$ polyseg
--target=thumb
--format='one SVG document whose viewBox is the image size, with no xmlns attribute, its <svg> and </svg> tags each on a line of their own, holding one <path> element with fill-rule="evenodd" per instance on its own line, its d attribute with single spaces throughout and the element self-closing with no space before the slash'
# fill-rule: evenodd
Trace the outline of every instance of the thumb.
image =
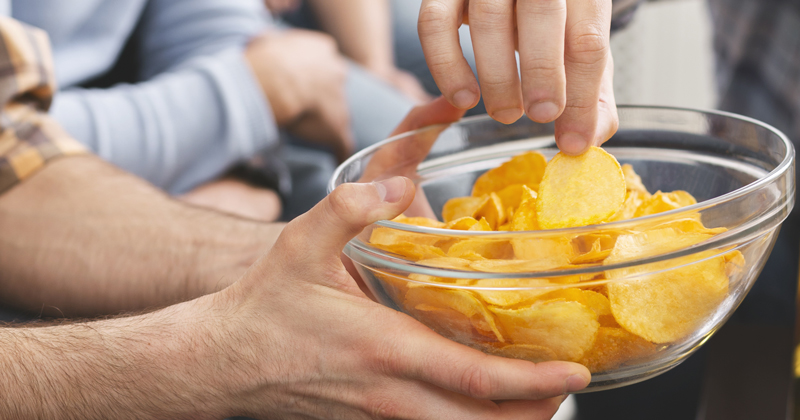
<svg viewBox="0 0 800 420">
<path fill-rule="evenodd" d="M 288 224 L 282 234 L 299 235 L 292 241 L 300 239 L 303 243 L 302 248 L 312 261 L 325 261 L 339 258 L 339 254 L 347 243 L 369 225 L 380 220 L 392 219 L 402 213 L 410 204 L 414 198 L 414 183 L 405 177 L 394 177 L 382 181 L 369 183 L 350 183 L 341 185 L 308 212 Z"/>
</svg>

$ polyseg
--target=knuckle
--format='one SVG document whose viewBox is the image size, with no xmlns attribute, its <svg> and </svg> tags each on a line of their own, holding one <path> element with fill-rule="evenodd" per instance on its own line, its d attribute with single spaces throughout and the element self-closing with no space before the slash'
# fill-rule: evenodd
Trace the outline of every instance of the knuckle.
<svg viewBox="0 0 800 420">
<path fill-rule="evenodd" d="M 566 3 L 561 0 L 538 0 L 534 1 L 517 1 L 517 10 L 518 15 L 541 16 L 543 15 L 548 16 L 558 13 L 567 13 L 567 8 Z"/>
<path fill-rule="evenodd" d="M 429 1 L 421 7 L 418 22 L 418 30 L 421 36 L 430 35 L 453 29 L 457 21 L 457 17 L 450 8 L 444 2 L 438 1 Z"/>
<path fill-rule="evenodd" d="M 493 0 L 474 0 L 474 8 L 470 10 L 471 24 L 473 25 L 481 21 L 489 23 L 500 22 L 504 23 L 514 14 L 507 4 Z"/>
<path fill-rule="evenodd" d="M 472 364 L 463 372 L 461 380 L 461 388 L 466 395 L 478 399 L 490 399 L 493 395 L 496 387 L 489 372 L 485 368 L 478 364 Z"/>
<path fill-rule="evenodd" d="M 560 58 L 546 57 L 539 55 L 535 55 L 530 57 L 521 58 L 521 69 L 527 73 L 535 73 L 536 76 L 554 76 L 561 75 L 563 67 L 563 63 Z"/>
<path fill-rule="evenodd" d="M 448 52 L 442 52 L 438 53 L 433 53 L 426 56 L 426 60 L 432 73 L 435 74 L 439 73 L 448 74 L 456 68 L 458 63 L 456 57 Z"/>
<path fill-rule="evenodd" d="M 331 193 L 327 201 L 331 211 L 331 213 L 346 223 L 361 215 L 362 211 L 358 198 L 357 186 L 353 184 L 342 184 Z"/>
<path fill-rule="evenodd" d="M 494 77 L 488 77 L 484 76 L 480 81 L 482 88 L 487 91 L 501 91 L 505 92 L 507 91 L 512 92 L 519 89 L 518 87 L 519 79 L 515 76 L 510 78 Z"/>
<path fill-rule="evenodd" d="M 586 64 L 596 64 L 604 60 L 607 54 L 609 47 L 609 40 L 602 30 L 594 25 L 587 25 L 584 29 L 570 35 L 567 44 L 567 54 L 571 59 L 571 61 Z"/>
</svg>

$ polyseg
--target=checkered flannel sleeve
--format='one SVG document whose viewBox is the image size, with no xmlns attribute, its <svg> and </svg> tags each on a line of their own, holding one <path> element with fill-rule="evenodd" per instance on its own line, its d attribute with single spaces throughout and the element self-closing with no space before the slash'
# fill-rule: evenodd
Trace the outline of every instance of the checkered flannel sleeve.
<svg viewBox="0 0 800 420">
<path fill-rule="evenodd" d="M 51 160 L 61 156 L 86 153 L 85 149 L 48 116 L 46 112 L 56 89 L 52 63 L 52 57 L 47 35 L 41 30 L 27 26 L 10 18 L 0 16 L 0 195 L 19 182 L 29 177 Z"/>
</svg>

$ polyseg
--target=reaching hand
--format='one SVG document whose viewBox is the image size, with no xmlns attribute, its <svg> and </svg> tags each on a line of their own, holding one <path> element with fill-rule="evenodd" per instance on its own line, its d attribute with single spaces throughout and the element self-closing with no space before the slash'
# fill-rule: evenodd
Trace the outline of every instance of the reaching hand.
<svg viewBox="0 0 800 420">
<path fill-rule="evenodd" d="M 239 378 L 220 398 L 228 402 L 231 412 L 254 417 L 352 419 L 399 418 L 410 419 L 549 419 L 561 403 L 564 393 L 581 389 L 588 383 L 589 372 L 580 365 L 564 362 L 535 363 L 490 356 L 443 338 L 410 317 L 368 300 L 342 265 L 339 254 L 347 242 L 372 222 L 398 216 L 414 199 L 414 186 L 408 178 L 396 177 L 377 183 L 342 185 L 309 212 L 287 225 L 273 249 L 252 267 L 241 280 L 214 298 L 215 310 L 225 314 L 225 328 L 220 328 L 219 343 L 230 345 L 223 359 L 230 363 L 218 366 L 219 372 Z"/>
<path fill-rule="evenodd" d="M 349 111 L 345 96 L 344 86 L 347 69 L 346 61 L 338 52 L 335 42 L 330 36 L 317 32 L 303 30 L 268 31 L 253 40 L 247 47 L 245 55 L 259 82 L 269 102 L 278 125 L 304 140 L 329 147 L 341 162 L 350 156 L 354 149 L 354 139 L 351 131 Z"/>
<path fill-rule="evenodd" d="M 426 59 L 436 82 L 446 98 L 458 108 L 467 109 L 476 105 L 482 92 L 487 111 L 496 120 L 509 124 L 520 118 L 524 113 L 536 122 L 556 121 L 556 140 L 560 149 L 568 154 L 580 154 L 592 145 L 600 145 L 617 130 L 618 120 L 613 92 L 613 64 L 609 47 L 611 12 L 611 0 L 424 0 L 420 11 L 419 32 Z M 462 24 L 469 24 L 475 55 L 480 87 L 462 54 L 458 38 L 458 28 Z M 519 50 L 519 74 L 514 50 Z"/>
</svg>

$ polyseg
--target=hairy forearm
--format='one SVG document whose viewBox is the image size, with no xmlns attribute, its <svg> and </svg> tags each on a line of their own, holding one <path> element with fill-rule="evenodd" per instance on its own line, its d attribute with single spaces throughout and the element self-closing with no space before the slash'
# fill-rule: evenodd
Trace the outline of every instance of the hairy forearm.
<svg viewBox="0 0 800 420">
<path fill-rule="evenodd" d="M 0 294 L 4 304 L 27 310 L 68 315 L 109 314 L 162 306 L 189 299 L 221 289 L 236 280 L 255 259 L 271 247 L 282 226 L 262 224 L 188 206 L 173 200 L 148 184 L 91 156 L 65 158 L 53 162 L 30 179 L 0 196 Z"/>
<path fill-rule="evenodd" d="M 336 39 L 343 54 L 372 71 L 383 72 L 394 66 L 391 22 L 389 5 L 388 0 L 308 0 L 322 28 Z"/>
<path fill-rule="evenodd" d="M 213 329 L 221 329 L 218 314 L 208 313 L 213 308 L 207 305 L 203 311 L 192 310 L 198 301 L 192 301 L 149 314 L 87 323 L 34 328 L 0 328 L 0 418 L 73 419 L 129 419 L 166 418 L 175 419 L 222 418 L 226 415 L 225 386 L 221 383 L 226 373 L 219 370 L 225 358 L 213 353 L 216 344 Z"/>
</svg>

